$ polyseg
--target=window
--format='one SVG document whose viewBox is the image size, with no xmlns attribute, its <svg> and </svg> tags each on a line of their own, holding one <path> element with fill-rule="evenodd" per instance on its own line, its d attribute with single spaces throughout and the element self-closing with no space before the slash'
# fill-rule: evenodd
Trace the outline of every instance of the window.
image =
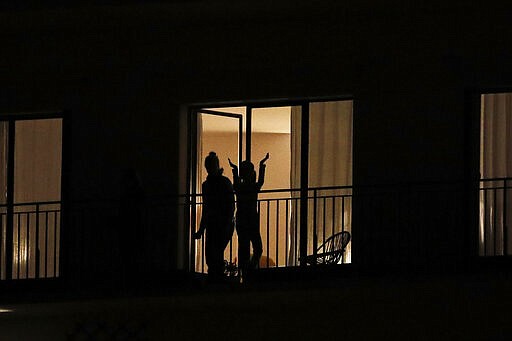
<svg viewBox="0 0 512 341">
<path fill-rule="evenodd" d="M 225 175 L 232 179 L 228 158 L 234 162 L 248 159 L 252 161 L 257 170 L 259 161 L 268 151 L 271 157 L 267 163 L 265 183 L 259 196 L 258 206 L 260 219 L 260 230 L 264 249 L 260 267 L 278 267 L 299 265 L 301 255 L 314 253 L 330 236 L 341 231 L 351 231 L 352 173 L 352 100 L 304 101 L 284 103 L 254 104 L 231 107 L 202 107 L 192 111 L 192 130 L 192 156 L 191 192 L 200 194 L 201 184 L 205 179 L 203 161 L 210 151 L 216 151 Z M 203 239 L 192 245 L 192 270 L 206 272 Z M 237 262 L 237 240 L 236 235 L 225 251 L 225 260 Z M 197 229 L 201 214 L 200 199 L 198 199 L 197 211 L 192 213 L 192 230 Z M 340 262 L 351 263 L 350 243 Z M 301 215 L 306 217 L 301 223 Z"/>
<path fill-rule="evenodd" d="M 490 93 L 481 95 L 480 126 L 480 192 L 479 201 L 480 205 L 479 228 L 479 256 L 496 256 L 509 255 L 512 249 L 512 242 L 510 230 L 512 207 L 511 187 L 512 183 L 512 93 Z"/>
<path fill-rule="evenodd" d="M 47 115 L 41 116 L 35 115 L 15 115 L 5 116 L 0 122 L 0 161 L 2 166 L 0 172 L 1 199 L 0 204 L 1 240 L 1 279 L 21 279 L 55 277 L 59 275 L 61 183 L 62 147 L 62 118 L 57 115 Z"/>
</svg>

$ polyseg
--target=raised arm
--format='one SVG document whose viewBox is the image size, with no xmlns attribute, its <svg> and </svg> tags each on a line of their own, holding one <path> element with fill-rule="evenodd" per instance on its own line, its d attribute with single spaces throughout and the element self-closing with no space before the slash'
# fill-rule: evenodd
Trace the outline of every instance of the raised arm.
<svg viewBox="0 0 512 341">
<path fill-rule="evenodd" d="M 229 157 L 228 160 L 229 164 L 232 169 L 233 175 L 233 186 L 235 189 L 236 190 L 238 186 L 240 181 L 239 182 L 238 168 L 236 164 L 232 163 L 232 162 Z"/>
<path fill-rule="evenodd" d="M 269 158 L 269 153 L 267 153 L 265 157 L 260 161 L 259 166 L 258 185 L 260 188 L 262 187 L 264 183 L 265 171 L 266 166 L 265 163 Z"/>
<path fill-rule="evenodd" d="M 269 155 L 268 151 L 266 155 L 260 162 L 260 166 L 265 164 L 265 162 L 269 159 Z"/>
</svg>

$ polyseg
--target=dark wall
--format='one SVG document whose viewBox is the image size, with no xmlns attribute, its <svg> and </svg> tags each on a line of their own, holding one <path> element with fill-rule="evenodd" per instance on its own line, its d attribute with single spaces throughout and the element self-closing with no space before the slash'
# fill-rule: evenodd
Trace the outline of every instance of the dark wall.
<svg viewBox="0 0 512 341">
<path fill-rule="evenodd" d="M 69 109 L 72 124 L 69 189 L 72 199 L 117 198 L 119 170 L 128 166 L 136 167 L 148 194 L 175 194 L 178 181 L 178 137 L 179 106 L 189 103 L 354 95 L 354 185 L 463 180 L 469 169 L 467 151 L 473 149 L 475 141 L 467 141 L 467 114 L 464 108 L 465 92 L 468 88 L 512 85 L 512 27 L 509 24 L 510 6 L 488 3 L 484 6 L 461 3 L 402 4 L 400 1 L 385 5 L 373 1 L 340 4 L 338 1 L 296 5 L 243 2 L 236 5 L 221 2 L 176 3 L 111 7 L 78 7 L 52 10 L 0 12 L 1 50 L 0 112 L 58 109 Z M 462 248 L 469 228 L 455 217 L 467 215 L 467 204 L 460 193 L 448 198 L 439 191 L 418 200 L 418 205 L 404 206 L 399 211 L 408 213 L 406 218 L 375 199 L 370 215 L 362 200 L 355 210 L 353 243 L 362 247 L 355 251 L 360 263 L 375 264 L 387 259 L 385 264 L 412 258 L 412 262 L 442 262 Z M 173 214 L 169 214 L 168 237 L 163 239 L 172 245 L 176 226 Z M 414 245 L 407 236 L 417 236 L 419 230 L 432 237 L 425 243 L 417 239 Z M 394 245 L 398 234 L 403 239 L 397 249 L 389 254 L 388 245 Z M 396 202 L 412 204 L 403 194 Z"/>
</svg>

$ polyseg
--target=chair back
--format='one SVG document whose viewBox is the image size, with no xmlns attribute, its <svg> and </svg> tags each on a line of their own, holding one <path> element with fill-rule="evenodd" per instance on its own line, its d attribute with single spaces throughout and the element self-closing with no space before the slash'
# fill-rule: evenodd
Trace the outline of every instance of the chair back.
<svg viewBox="0 0 512 341">
<path fill-rule="evenodd" d="M 325 260 L 325 263 L 333 264 L 337 264 L 343 255 L 346 247 L 351 239 L 351 234 L 347 231 L 342 231 L 333 235 L 326 240 L 324 244 L 319 247 L 317 251 L 318 253 L 322 252 L 327 253 L 332 256 Z"/>
</svg>

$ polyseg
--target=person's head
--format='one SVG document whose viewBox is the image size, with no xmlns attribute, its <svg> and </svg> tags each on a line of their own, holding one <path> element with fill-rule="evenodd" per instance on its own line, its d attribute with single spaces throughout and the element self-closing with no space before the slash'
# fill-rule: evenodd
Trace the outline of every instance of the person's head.
<svg viewBox="0 0 512 341">
<path fill-rule="evenodd" d="M 208 174 L 214 175 L 220 172 L 219 160 L 215 152 L 211 151 L 207 157 L 206 156 L 204 164 Z"/>
<path fill-rule="evenodd" d="M 239 174 L 242 181 L 247 182 L 255 182 L 256 180 L 256 173 L 254 169 L 254 166 L 251 161 L 245 160 L 241 162 L 240 167 Z"/>
</svg>

